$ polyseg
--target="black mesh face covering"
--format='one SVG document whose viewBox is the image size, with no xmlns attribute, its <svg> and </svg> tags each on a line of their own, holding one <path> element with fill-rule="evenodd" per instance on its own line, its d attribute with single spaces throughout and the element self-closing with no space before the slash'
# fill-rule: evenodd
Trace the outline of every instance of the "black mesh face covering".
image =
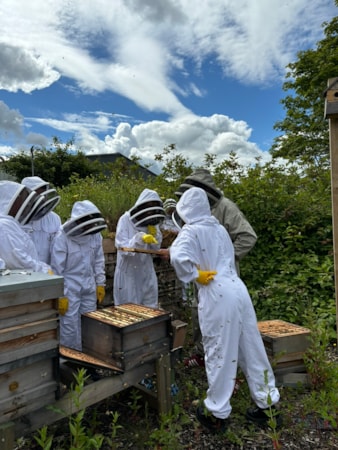
<svg viewBox="0 0 338 450">
<path fill-rule="evenodd" d="M 140 226 L 155 225 L 159 224 L 163 221 L 165 217 L 165 213 L 161 201 L 155 201 L 151 201 L 140 204 L 130 210 L 130 216 L 131 220 L 136 227 Z"/>
<path fill-rule="evenodd" d="M 192 187 L 198 187 L 204 190 L 207 194 L 210 206 L 213 206 L 221 197 L 222 196 L 220 192 L 213 188 L 197 180 L 189 178 L 187 178 L 179 187 L 175 193 L 175 194 L 179 199 L 183 194 L 184 192 Z"/>
<path fill-rule="evenodd" d="M 38 220 L 50 212 L 56 207 L 60 200 L 60 196 L 57 193 L 55 189 L 51 189 L 43 191 L 42 196 L 44 199 L 44 201 L 38 209 L 31 220 Z"/>
<path fill-rule="evenodd" d="M 8 214 L 16 219 L 20 224 L 25 225 L 30 219 L 36 207 L 36 202 L 40 196 L 35 191 L 31 191 L 28 187 L 24 187 L 18 194 L 11 206 L 8 212 Z"/>
<path fill-rule="evenodd" d="M 172 215 L 172 219 L 175 225 L 181 230 L 185 223 L 178 213 L 179 212 L 175 211 L 174 212 Z"/>
<path fill-rule="evenodd" d="M 104 219 L 100 213 L 91 213 L 93 214 L 88 214 L 77 219 L 70 220 L 69 222 L 64 224 L 63 229 L 67 236 L 82 236 L 96 233 L 101 231 L 107 227 Z"/>
</svg>

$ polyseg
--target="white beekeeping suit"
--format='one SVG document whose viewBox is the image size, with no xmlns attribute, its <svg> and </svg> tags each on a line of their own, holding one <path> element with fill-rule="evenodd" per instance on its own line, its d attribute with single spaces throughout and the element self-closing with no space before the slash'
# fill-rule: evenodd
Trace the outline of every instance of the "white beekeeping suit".
<svg viewBox="0 0 338 450">
<path fill-rule="evenodd" d="M 133 207 L 122 215 L 118 222 L 116 232 L 115 245 L 117 249 L 122 247 L 159 250 L 162 240 L 162 234 L 160 230 L 159 225 L 165 216 L 162 202 L 159 196 L 155 191 L 148 189 L 144 189 Z M 114 277 L 114 304 L 118 305 L 126 303 L 133 303 L 140 304 L 154 308 L 158 307 L 158 283 L 156 273 L 154 268 L 152 255 L 118 250 L 117 255 L 117 262 Z"/>
<path fill-rule="evenodd" d="M 225 419 L 230 415 L 231 409 L 230 401 L 234 388 L 238 365 L 246 376 L 252 398 L 259 408 L 268 408 L 268 394 L 273 405 L 279 401 L 279 393 L 275 385 L 275 379 L 257 325 L 256 315 L 248 292 L 244 284 L 237 274 L 235 263 L 234 247 L 227 231 L 211 213 L 207 196 L 203 188 L 193 187 L 184 192 L 177 205 L 176 212 L 177 222 L 180 226 L 179 219 L 183 221 L 182 229 L 170 249 L 170 259 L 179 279 L 185 282 L 197 281 L 198 291 L 198 313 L 205 355 L 205 363 L 208 382 L 207 396 L 204 402 L 206 408 L 216 418 Z M 211 281 L 205 284 L 202 276 L 205 271 L 215 271 Z M 263 378 L 266 370 L 267 381 Z"/>
<path fill-rule="evenodd" d="M 68 300 L 68 309 L 60 318 L 60 344 L 81 351 L 82 347 L 81 328 L 81 314 L 88 312 L 95 311 L 97 307 L 97 288 L 105 286 L 106 279 L 105 274 L 105 263 L 102 242 L 102 236 L 100 231 L 107 227 L 99 209 L 91 202 L 87 200 L 77 202 L 73 205 L 71 217 L 61 228 L 55 237 L 52 245 L 51 266 L 56 275 L 64 276 L 64 295 Z"/>
<path fill-rule="evenodd" d="M 21 183 L 31 189 L 44 196 L 45 201 L 35 219 L 25 226 L 25 231 L 29 233 L 38 251 L 39 259 L 50 265 L 51 253 L 51 244 L 53 239 L 61 226 L 61 222 L 60 217 L 52 210 L 56 207 L 60 200 L 60 196 L 57 194 L 55 189 L 50 188 L 49 183 L 37 176 L 33 176 L 24 178 Z"/>
<path fill-rule="evenodd" d="M 0 181 L 0 256 L 4 261 L 7 269 L 23 269 L 46 273 L 50 272 L 50 266 L 44 262 L 40 260 L 34 243 L 30 237 L 23 228 L 34 216 L 35 212 L 39 209 L 44 200 L 39 194 L 20 184 L 12 181 Z"/>
</svg>

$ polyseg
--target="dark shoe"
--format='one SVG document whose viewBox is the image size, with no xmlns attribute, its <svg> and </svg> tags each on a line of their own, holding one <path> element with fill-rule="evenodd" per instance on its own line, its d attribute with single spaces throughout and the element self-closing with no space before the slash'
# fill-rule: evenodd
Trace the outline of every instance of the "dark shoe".
<svg viewBox="0 0 338 450">
<path fill-rule="evenodd" d="M 197 354 L 196 354 L 194 355 L 193 355 L 188 358 L 184 359 L 184 365 L 187 367 L 205 367 L 205 365 L 204 358 L 201 356 Z"/>
<path fill-rule="evenodd" d="M 228 419 L 223 419 L 217 418 L 207 411 L 205 407 L 201 406 L 199 406 L 196 411 L 196 416 L 199 422 L 204 426 L 214 433 L 221 433 L 226 431 L 229 421 Z"/>
<path fill-rule="evenodd" d="M 282 419 L 281 415 L 273 405 L 271 408 L 262 409 L 258 407 L 248 408 L 246 414 L 246 419 L 251 422 L 256 424 L 261 427 L 269 427 L 269 420 L 276 419 L 276 428 L 279 428 L 282 424 Z"/>
</svg>

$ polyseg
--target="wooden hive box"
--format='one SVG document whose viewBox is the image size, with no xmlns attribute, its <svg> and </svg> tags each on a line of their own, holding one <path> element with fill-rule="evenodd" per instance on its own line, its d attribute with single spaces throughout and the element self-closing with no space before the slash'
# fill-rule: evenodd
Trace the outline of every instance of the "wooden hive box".
<svg viewBox="0 0 338 450">
<path fill-rule="evenodd" d="M 58 315 L 56 307 L 56 299 L 63 295 L 63 278 L 40 273 L 18 271 L 9 271 L 8 275 L 0 276 L 0 423 L 14 419 L 50 403 L 55 400 L 58 392 L 58 363 L 59 359 L 58 350 L 59 343 L 58 322 Z"/>
<path fill-rule="evenodd" d="M 294 372 L 301 372 L 305 370 L 304 360 L 303 359 L 304 353 L 308 348 L 310 344 L 309 335 L 310 337 L 310 330 L 304 327 L 286 322 L 281 320 L 270 320 L 258 322 L 258 327 L 260 332 L 269 358 L 273 365 L 275 374 L 280 374 Z"/>
<path fill-rule="evenodd" d="M 162 355 L 170 351 L 170 313 L 159 309 L 155 309 L 135 304 L 127 304 L 123 305 L 109 307 L 82 315 L 82 352 L 94 356 L 120 369 L 125 370 L 135 367 L 143 363 L 157 359 Z"/>
</svg>

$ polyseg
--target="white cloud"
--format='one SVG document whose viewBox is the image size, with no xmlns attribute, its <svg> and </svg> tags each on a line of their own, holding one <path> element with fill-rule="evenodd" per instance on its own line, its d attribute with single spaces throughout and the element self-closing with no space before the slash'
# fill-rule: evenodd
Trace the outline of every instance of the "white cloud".
<svg viewBox="0 0 338 450">
<path fill-rule="evenodd" d="M 85 149 L 98 152 L 117 151 L 129 156 L 136 155 L 149 160 L 167 144 L 175 143 L 179 151 L 197 164 L 207 150 L 222 158 L 234 149 L 245 162 L 257 156 L 270 157 L 250 141 L 251 130 L 245 121 L 236 121 L 224 115 L 197 117 L 186 105 L 186 98 L 193 96 L 200 98 L 207 94 L 188 70 L 191 66 L 197 75 L 206 61 L 221 67 L 225 75 L 245 84 L 260 86 L 272 84 L 281 84 L 286 64 L 295 59 L 298 50 L 315 44 L 322 36 L 321 23 L 332 18 L 337 12 L 332 0 L 236 0 L 203 0 L 168 0 L 164 1 L 142 0 L 36 0 L 29 2 L 18 0 L 1 0 L 0 7 L 1 34 L 0 39 L 0 88 L 13 93 L 21 91 L 29 93 L 46 88 L 60 79 L 74 91 L 74 81 L 79 93 L 93 94 L 111 92 L 126 98 L 145 111 L 163 113 L 167 120 L 137 124 L 104 114 L 86 111 L 71 115 L 64 112 L 63 116 L 35 117 L 26 118 L 26 127 L 35 122 L 63 132 L 73 133 Z M 0 101 L 0 131 L 20 136 L 23 131 L 23 116 Z M 42 142 L 44 137 L 31 131 L 26 142 Z M 177 83 L 177 74 L 182 81 Z"/>
<path fill-rule="evenodd" d="M 239 162 L 248 165 L 258 158 L 265 162 L 271 159 L 270 155 L 260 150 L 257 145 L 249 141 L 251 131 L 244 121 L 235 121 L 224 115 L 214 115 L 210 117 L 200 117 L 189 115 L 169 122 L 159 121 L 153 121 L 132 126 L 127 123 L 121 123 L 117 126 L 115 134 L 106 136 L 104 142 L 94 139 L 88 140 L 88 135 L 84 136 L 80 146 L 88 153 L 113 153 L 118 152 L 128 157 L 133 156 L 139 157 L 144 164 L 153 163 L 155 154 L 161 154 L 164 147 L 175 143 L 177 151 L 195 165 L 200 165 L 202 157 L 207 153 L 215 154 L 219 163 L 233 151 L 237 153 Z M 157 163 L 151 168 L 156 171 L 161 167 Z"/>
<path fill-rule="evenodd" d="M 144 109 L 152 111 L 163 111 L 171 115 L 188 112 L 176 95 L 171 73 L 180 67 L 184 75 L 186 58 L 193 58 L 197 66 L 212 55 L 223 69 L 224 73 L 248 84 L 269 83 L 272 78 L 282 76 L 286 64 L 291 61 L 300 45 L 313 44 L 321 34 L 320 24 L 332 16 L 333 9 L 332 0 L 311 1 L 301 0 L 238 0 L 235 8 L 232 0 L 205 0 L 197 5 L 194 0 L 168 0 L 164 2 L 133 0 L 103 0 L 96 2 L 89 0 L 76 1 L 58 0 L 26 2 L 19 0 L 2 0 L 0 10 L 2 33 L 0 40 L 4 49 L 9 49 L 13 57 L 10 62 L 10 70 L 0 64 L 0 80 L 5 89 L 14 91 L 21 89 L 26 92 L 44 87 L 54 82 L 61 75 L 74 79 L 84 91 L 90 92 L 110 90 L 128 98 Z M 100 48 L 101 56 L 100 60 L 93 56 L 93 48 Z M 180 90 L 191 89 L 189 80 L 186 87 L 180 86 Z M 10 55 L 3 52 L 0 57 L 7 59 Z"/>
</svg>

